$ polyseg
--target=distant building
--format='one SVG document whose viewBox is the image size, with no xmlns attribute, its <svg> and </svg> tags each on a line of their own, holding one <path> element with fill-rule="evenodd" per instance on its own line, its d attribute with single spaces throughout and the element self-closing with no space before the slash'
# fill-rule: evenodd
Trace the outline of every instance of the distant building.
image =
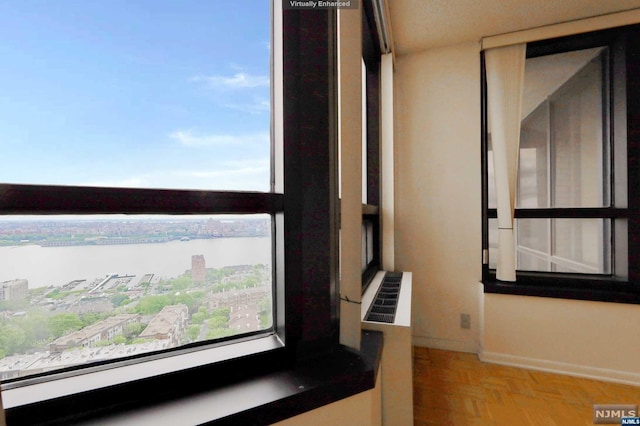
<svg viewBox="0 0 640 426">
<path fill-rule="evenodd" d="M 202 234 L 209 237 L 219 237 L 223 236 L 223 232 L 221 223 L 217 220 L 209 219 L 203 228 L 200 232 Z"/>
<path fill-rule="evenodd" d="M 98 341 L 112 341 L 115 336 L 120 335 L 124 333 L 127 325 L 140 322 L 141 315 L 136 314 L 121 314 L 106 319 L 86 327 L 82 329 L 60 337 L 52 342 L 49 347 L 51 352 L 60 352 L 66 349 L 77 347 L 93 347 Z"/>
<path fill-rule="evenodd" d="M 46 372 L 74 365 L 79 365 L 91 362 L 120 358 L 168 348 L 168 341 L 155 340 L 143 343 L 126 345 L 122 344 L 99 347 L 79 347 L 72 350 L 51 352 L 46 351 L 29 354 L 17 354 L 0 359 L 0 381 Z"/>
<path fill-rule="evenodd" d="M 231 307 L 239 305 L 255 304 L 265 299 L 270 294 L 270 290 L 266 286 L 228 291 L 224 292 L 216 293 L 207 296 L 208 309 L 213 309 L 221 307 Z"/>
<path fill-rule="evenodd" d="M 68 310 L 75 313 L 81 314 L 92 313 L 96 313 L 111 312 L 114 308 L 113 304 L 109 298 L 105 297 L 85 297 L 80 299 L 77 303 L 71 306 Z"/>
<path fill-rule="evenodd" d="M 138 337 L 161 340 L 170 340 L 170 346 L 176 346 L 180 344 L 181 337 L 184 332 L 188 318 L 188 307 L 182 303 L 175 305 L 170 305 L 166 306 L 150 321 L 148 325 Z"/>
<path fill-rule="evenodd" d="M 28 294 L 28 281 L 25 279 L 17 279 L 15 280 L 7 281 L 0 283 L 0 300 L 23 300 L 27 298 Z"/>
<path fill-rule="evenodd" d="M 206 281 L 206 268 L 205 259 L 203 255 L 192 255 L 192 265 L 191 269 L 192 279 L 193 282 L 199 284 L 204 284 Z"/>
</svg>

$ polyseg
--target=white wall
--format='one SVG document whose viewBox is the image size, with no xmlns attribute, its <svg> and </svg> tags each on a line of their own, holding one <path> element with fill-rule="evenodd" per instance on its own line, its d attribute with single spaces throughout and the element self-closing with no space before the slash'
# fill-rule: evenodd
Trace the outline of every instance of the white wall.
<svg viewBox="0 0 640 426">
<path fill-rule="evenodd" d="M 479 48 L 475 43 L 454 46 L 398 57 L 395 77 L 396 103 L 396 186 L 395 190 L 396 212 L 396 269 L 413 271 L 414 301 L 414 344 L 445 349 L 478 352 L 483 360 L 623 382 L 640 384 L 640 305 L 634 305 L 493 294 L 482 295 L 477 284 L 481 280 L 480 73 Z M 471 314 L 472 326 L 470 330 L 460 329 L 459 316 L 462 312 Z"/>
<path fill-rule="evenodd" d="M 567 373 L 569 374 L 640 385 L 640 306 L 636 305 L 495 294 L 486 294 L 484 300 L 484 335 L 481 359 L 499 363 Z"/>
<path fill-rule="evenodd" d="M 427 51 L 397 58 L 395 79 L 396 153 L 395 166 L 396 184 L 395 188 L 396 270 L 413 271 L 413 324 L 414 344 L 472 352 L 477 351 L 479 341 L 478 324 L 479 315 L 477 283 L 481 278 L 480 90 L 479 44 L 473 43 Z M 460 313 L 471 314 L 471 330 L 460 329 Z"/>
</svg>

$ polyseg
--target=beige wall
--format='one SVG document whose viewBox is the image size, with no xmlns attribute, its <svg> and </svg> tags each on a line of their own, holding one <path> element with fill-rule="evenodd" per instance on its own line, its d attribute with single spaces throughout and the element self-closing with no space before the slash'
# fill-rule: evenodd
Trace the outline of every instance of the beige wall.
<svg viewBox="0 0 640 426">
<path fill-rule="evenodd" d="M 413 271 L 413 332 L 415 344 L 473 352 L 477 351 L 479 339 L 478 327 L 479 311 L 477 284 L 481 277 L 481 195 L 480 172 L 480 82 L 479 44 L 471 43 L 397 58 L 395 81 L 396 150 L 395 167 L 396 180 L 395 193 L 395 263 L 397 270 Z M 471 330 L 460 329 L 460 313 L 471 314 Z"/>
<path fill-rule="evenodd" d="M 494 294 L 486 294 L 484 301 L 484 324 L 485 330 L 481 356 L 483 360 L 546 370 L 557 371 L 577 375 L 640 385 L 640 328 L 640 306 L 636 305 Z"/>
<path fill-rule="evenodd" d="M 340 228 L 340 296 L 353 300 L 359 300 L 362 289 L 361 251 L 362 247 L 362 115 L 362 85 L 361 14 L 359 9 L 341 9 L 339 13 L 339 125 L 341 221 Z M 360 349 L 360 305 L 341 300 L 340 309 L 340 343 L 356 349 Z"/>
<path fill-rule="evenodd" d="M 476 43 L 454 46 L 398 57 L 395 77 L 396 103 L 396 186 L 395 190 L 396 212 L 396 269 L 414 272 L 413 337 L 416 345 L 480 353 L 483 360 L 624 382 L 640 384 L 640 328 L 640 306 L 620 304 L 505 295 L 483 295 L 478 286 L 481 276 L 480 95 L 479 47 Z M 463 331 L 459 324 L 459 314 L 471 313 L 472 329 Z"/>
</svg>

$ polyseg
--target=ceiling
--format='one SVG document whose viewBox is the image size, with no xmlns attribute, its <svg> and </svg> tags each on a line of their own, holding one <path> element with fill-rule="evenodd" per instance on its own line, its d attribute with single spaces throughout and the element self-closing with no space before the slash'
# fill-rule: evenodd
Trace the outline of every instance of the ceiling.
<svg viewBox="0 0 640 426">
<path fill-rule="evenodd" d="M 631 9 L 640 8 L 640 0 L 388 0 L 393 38 L 396 54 L 401 55 L 438 47 L 469 42 L 477 42 L 483 37 L 579 19 Z"/>
</svg>

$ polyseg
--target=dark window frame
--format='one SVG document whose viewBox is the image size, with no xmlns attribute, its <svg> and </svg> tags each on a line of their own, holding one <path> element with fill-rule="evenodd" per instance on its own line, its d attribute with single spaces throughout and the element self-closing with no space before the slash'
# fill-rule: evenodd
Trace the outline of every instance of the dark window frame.
<svg viewBox="0 0 640 426">
<path fill-rule="evenodd" d="M 122 384 L 38 402 L 5 410 L 9 424 L 67 424 L 170 401 L 273 374 L 286 374 L 293 386 L 295 376 L 282 372 L 295 371 L 318 383 L 308 366 L 318 367 L 345 353 L 338 341 L 339 326 L 337 233 L 338 219 L 337 178 L 337 131 L 336 10 L 285 10 L 283 14 L 283 52 L 284 127 L 283 132 L 284 194 L 223 191 L 194 191 L 72 187 L 29 185 L 0 185 L 0 214 L 24 214 L 161 213 L 165 214 L 268 213 L 273 216 L 273 240 L 276 248 L 274 281 L 276 297 L 272 341 L 279 341 L 281 347 L 186 369 L 173 371 Z M 365 363 L 366 371 L 359 367 L 347 373 L 339 373 L 339 389 L 323 389 L 323 398 L 313 401 L 315 393 L 299 391 L 306 395 L 306 410 L 373 387 L 382 343 L 378 337 L 371 350 L 377 354 L 373 358 L 358 356 Z M 261 419 L 275 421 L 302 412 L 300 407 L 283 402 L 264 407 Z"/>
<path fill-rule="evenodd" d="M 368 262 L 362 276 L 362 288 L 363 292 L 381 267 L 381 231 L 380 204 L 381 200 L 380 183 L 380 82 L 381 52 L 377 26 L 375 21 L 374 6 L 372 0 L 362 0 L 362 53 L 365 66 L 365 84 L 366 90 L 364 94 L 366 101 L 366 148 L 366 168 L 363 172 L 366 183 L 366 201 L 362 207 L 362 222 L 372 224 L 373 253 L 372 260 Z"/>
<path fill-rule="evenodd" d="M 487 112 L 487 96 L 484 52 L 481 52 L 481 112 L 482 134 L 481 146 L 482 192 L 482 214 L 483 280 L 485 293 L 495 293 L 623 303 L 640 304 L 640 259 L 638 253 L 640 245 L 640 133 L 640 49 L 634 41 L 640 34 L 640 26 L 636 25 L 569 36 L 529 43 L 527 47 L 527 57 L 539 56 L 608 45 L 612 59 L 609 64 L 609 73 L 612 77 L 610 106 L 612 118 L 609 122 L 611 138 L 626 136 L 627 164 L 627 207 L 515 209 L 514 218 L 599 218 L 626 221 L 627 232 L 615 237 L 624 239 L 627 244 L 626 253 L 614 246 L 614 265 L 611 275 L 602 275 L 516 271 L 516 282 L 505 282 L 497 280 L 495 271 L 488 267 L 488 220 L 497 217 L 497 211 L 488 207 Z M 613 175 L 611 197 L 615 192 Z M 612 140 L 611 147 L 620 145 Z M 622 72 L 625 77 L 616 79 Z"/>
</svg>

